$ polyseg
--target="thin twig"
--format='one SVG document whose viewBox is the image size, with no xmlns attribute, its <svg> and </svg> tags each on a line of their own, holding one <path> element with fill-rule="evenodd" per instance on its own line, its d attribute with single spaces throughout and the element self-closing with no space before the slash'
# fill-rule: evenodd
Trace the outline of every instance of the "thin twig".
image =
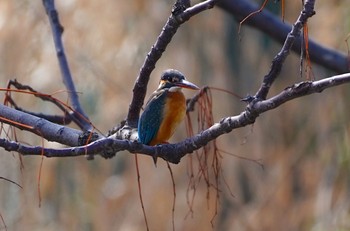
<svg viewBox="0 0 350 231">
<path fill-rule="evenodd" d="M 10 80 L 8 84 L 6 93 L 5 98 L 5 105 L 11 104 L 16 110 L 33 115 L 37 117 L 43 118 L 51 122 L 62 125 L 70 124 L 73 120 L 78 123 L 80 122 L 75 120 L 78 119 L 73 115 L 73 113 L 69 113 L 68 109 L 58 100 L 51 96 L 53 95 L 43 94 L 38 92 L 31 87 L 27 85 L 24 85 L 20 83 L 15 80 Z M 42 113 L 38 113 L 26 110 L 18 106 L 16 102 L 12 98 L 10 93 L 14 91 L 16 92 L 18 91 L 18 92 L 23 93 L 30 93 L 34 96 L 39 98 L 44 101 L 47 101 L 52 103 L 56 106 L 62 111 L 64 115 L 50 115 Z M 12 87 L 13 85 L 17 90 L 11 89 L 11 85 Z"/>
<path fill-rule="evenodd" d="M 17 183 L 11 180 L 4 177 L 0 177 L 0 179 L 4 180 L 16 185 L 22 189 L 23 189 L 23 187 Z"/>
</svg>

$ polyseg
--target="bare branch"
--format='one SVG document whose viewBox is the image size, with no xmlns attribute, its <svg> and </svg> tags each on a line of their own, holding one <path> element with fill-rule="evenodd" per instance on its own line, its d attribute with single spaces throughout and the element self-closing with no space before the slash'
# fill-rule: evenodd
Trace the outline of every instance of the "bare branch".
<svg viewBox="0 0 350 231">
<path fill-rule="evenodd" d="M 193 137 L 187 139 L 180 143 L 161 145 L 154 147 L 153 152 L 158 154 L 156 155 L 172 163 L 178 163 L 182 157 L 202 147 L 219 136 L 230 132 L 234 129 L 246 126 L 254 123 L 256 119 L 260 114 L 278 107 L 282 104 L 294 99 L 311 94 L 321 92 L 326 89 L 332 87 L 346 83 L 350 83 L 350 73 L 334 76 L 313 82 L 309 81 L 297 83 L 281 92 L 281 93 L 269 99 L 262 101 L 254 101 L 249 104 L 246 109 L 239 115 L 231 117 L 223 118 L 220 122 L 215 124 L 208 129 Z M 142 149 L 138 152 L 144 153 Z"/>
<path fill-rule="evenodd" d="M 4 180 L 11 183 L 16 185 L 22 189 L 24 188 L 19 184 L 14 181 L 11 180 L 4 177 L 0 177 L 0 179 Z"/>
<path fill-rule="evenodd" d="M 263 82 L 260 88 L 256 94 L 255 97 L 259 99 L 266 99 L 267 95 L 272 84 L 280 73 L 283 64 L 290 51 L 295 40 L 297 38 L 300 36 L 301 30 L 306 23 L 308 18 L 312 17 L 315 13 L 314 8 L 315 0 L 306 0 L 302 11 L 297 20 L 294 24 L 290 33 L 289 32 L 283 46 L 280 51 L 275 57 L 272 62 L 271 68 L 268 74 L 264 76 Z"/>
<path fill-rule="evenodd" d="M 297 83 L 292 86 L 287 88 L 279 94 L 267 100 L 257 102 L 253 104 L 252 108 L 260 113 L 276 108 L 282 104 L 291 100 L 297 98 L 311 94 L 315 93 L 319 93 L 328 88 L 336 86 L 350 82 L 350 73 L 346 73 L 344 74 L 338 75 L 327 78 L 317 81 L 308 81 Z"/>
<path fill-rule="evenodd" d="M 80 145 L 79 141 L 79 137 L 83 134 L 81 131 L 67 127 L 55 124 L 46 120 L 14 109 L 0 104 L 0 121 L 4 123 L 9 124 L 23 130 L 29 131 L 38 135 L 48 140 L 49 141 L 53 141 L 70 146 L 76 146 Z M 6 146 L 1 146 L 4 147 L 6 150 Z"/>
<path fill-rule="evenodd" d="M 147 55 L 145 60 L 140 70 L 139 75 L 136 80 L 133 90 L 133 96 L 131 104 L 129 106 L 129 111 L 126 119 L 127 125 L 133 127 L 137 127 L 138 120 L 140 111 L 143 104 L 146 93 L 147 87 L 151 72 L 153 71 L 157 62 L 161 57 L 166 48 L 175 34 L 180 25 L 189 20 L 193 16 L 205 10 L 212 8 L 218 0 L 207 0 L 184 10 L 182 9 L 173 9 L 172 13 L 169 17 L 166 23 L 151 50 Z"/>
<path fill-rule="evenodd" d="M 15 79 L 16 80 L 10 80 L 7 87 L 8 91 L 6 93 L 5 97 L 5 101 L 15 108 L 16 110 L 33 115 L 37 117 L 43 118 L 57 124 L 65 125 L 70 123 L 74 120 L 78 125 L 81 118 L 77 120 L 76 116 L 73 115 L 73 111 L 64 106 L 61 102 L 56 99 L 51 95 L 39 93 L 39 92 L 35 90 L 31 87 L 27 85 L 24 85 L 20 83 Z M 64 114 L 63 116 L 57 115 L 49 115 L 41 113 L 37 113 L 30 111 L 24 109 L 18 106 L 16 102 L 12 99 L 11 94 L 9 94 L 13 91 L 9 89 L 13 86 L 18 90 L 19 90 L 24 93 L 23 91 L 27 92 L 27 91 L 31 93 L 31 95 L 41 99 L 41 100 L 49 102 L 53 104 L 59 108 L 63 113 Z"/>
<path fill-rule="evenodd" d="M 264 79 L 263 85 L 256 94 L 255 98 L 251 100 L 244 111 L 238 115 L 224 118 L 214 125 L 198 134 L 179 143 L 154 146 L 148 146 L 137 142 L 136 129 L 130 129 L 126 132 L 121 134 L 122 138 L 116 135 L 106 138 L 102 138 L 86 145 L 79 141 L 83 135 L 80 131 L 51 123 L 44 119 L 36 117 L 2 105 L 0 105 L 0 121 L 11 125 L 23 130 L 26 130 L 36 134 L 50 141 L 54 141 L 71 146 L 70 148 L 56 149 L 47 148 L 39 146 L 31 146 L 12 141 L 5 139 L 0 139 L 0 146 L 9 151 L 15 151 L 25 155 L 43 155 L 47 157 L 61 157 L 87 155 L 100 155 L 107 158 L 113 153 L 126 150 L 132 153 L 140 153 L 152 156 L 156 155 L 167 161 L 178 164 L 182 157 L 204 146 L 219 136 L 230 132 L 234 129 L 253 124 L 259 115 L 293 99 L 315 93 L 321 92 L 325 89 L 350 82 L 350 73 L 334 76 L 317 81 L 304 81 L 287 88 L 280 93 L 266 100 L 269 89 L 279 73 L 283 63 L 289 52 L 295 39 L 299 37 L 302 27 L 309 17 L 314 14 L 313 8 L 315 1 L 311 0 L 305 1 L 305 6 L 293 28 L 286 40 L 285 44 L 280 52 L 275 59 L 270 72 Z M 135 85 L 133 102 L 139 100 L 136 104 L 131 104 L 129 109 L 128 122 L 132 124 L 137 123 L 138 114 L 143 101 L 149 76 L 155 65 L 176 32 L 177 28 L 184 22 L 194 15 L 208 8 L 212 7 L 215 1 L 207 1 L 189 8 L 175 15 L 174 13 L 170 16 L 162 32 L 145 61 Z M 57 12 L 52 14 L 57 18 Z M 126 129 L 121 129 L 121 131 L 126 131 Z"/>
<path fill-rule="evenodd" d="M 309 49 L 311 61 L 312 61 L 338 73 L 344 73 L 350 71 L 350 64 L 349 59 L 345 53 L 341 53 L 338 51 L 322 46 L 311 39 L 309 39 Z M 292 26 L 282 21 L 274 15 L 266 10 L 263 11 L 247 19 L 243 25 L 249 25 L 257 29 L 262 31 L 273 38 L 277 41 L 283 44 L 287 35 L 291 30 Z M 232 14 L 238 21 L 240 21 L 252 12 L 253 12 L 259 9 L 258 5 L 247 0 L 232 1 L 228 0 L 222 0 L 218 2 L 218 6 Z M 300 54 L 301 50 L 301 45 L 302 37 L 297 37 L 291 49 L 296 53 Z"/>
<path fill-rule="evenodd" d="M 85 131 L 92 130 L 91 123 L 87 122 L 89 121 L 88 117 L 83 110 L 80 104 L 79 99 L 72 77 L 67 60 L 65 53 L 64 48 L 62 41 L 62 34 L 64 29 L 61 25 L 59 20 L 58 13 L 55 7 L 54 0 L 43 0 L 43 3 L 50 22 L 51 27 L 58 60 L 59 62 L 61 72 L 63 81 L 68 91 L 71 103 L 74 110 L 73 114 L 76 119 L 74 119 L 78 126 Z"/>
<path fill-rule="evenodd" d="M 256 119 L 260 114 L 273 109 L 291 100 L 311 94 L 315 93 L 319 93 L 326 89 L 350 82 L 350 73 L 338 75 L 312 82 L 308 81 L 301 82 L 287 88 L 277 95 L 266 100 L 261 101 L 255 100 L 249 103 L 245 111 L 236 116 L 228 117 L 222 119 L 217 123 L 193 137 L 188 138 L 181 142 L 173 144 L 167 144 L 155 146 L 150 146 L 144 145 L 135 141 L 117 139 L 110 137 L 101 139 L 84 146 L 60 149 L 51 149 L 38 146 L 34 147 L 22 144 L 4 139 L 0 139 L 0 146 L 9 151 L 16 151 L 24 155 L 43 155 L 47 157 L 62 157 L 86 155 L 94 155 L 98 154 L 102 155 L 107 152 L 111 153 L 126 150 L 132 153 L 138 153 L 151 156 L 156 155 L 172 163 L 179 163 L 182 157 L 204 146 L 219 136 L 230 132 L 235 129 L 249 125 L 254 123 Z"/>
</svg>

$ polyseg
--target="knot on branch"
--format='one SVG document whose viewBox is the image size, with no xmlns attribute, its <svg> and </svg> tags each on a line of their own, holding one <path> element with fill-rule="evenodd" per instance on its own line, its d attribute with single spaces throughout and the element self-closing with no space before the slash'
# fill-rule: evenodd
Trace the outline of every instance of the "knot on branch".
<svg viewBox="0 0 350 231">
<path fill-rule="evenodd" d="M 250 103 L 254 100 L 256 99 L 256 97 L 248 94 L 247 96 L 239 100 L 241 100 L 241 101 L 249 104 Z"/>
<path fill-rule="evenodd" d="M 312 86 L 313 82 L 311 81 L 306 81 L 299 83 L 295 84 L 291 87 L 290 87 L 285 90 L 290 90 L 296 95 L 304 95 L 308 94 L 309 91 Z M 317 92 L 320 92 L 324 89 L 316 89 Z"/>
<path fill-rule="evenodd" d="M 260 113 L 256 109 L 256 104 L 262 100 L 255 98 L 254 100 L 250 102 L 246 108 L 245 113 L 244 111 L 244 116 L 248 124 L 253 124 Z"/>
<path fill-rule="evenodd" d="M 95 132 L 86 131 L 79 135 L 78 140 L 78 146 L 84 146 L 99 139 L 101 137 Z M 88 155 L 86 156 L 87 160 L 93 160 L 94 158 L 94 156 L 92 155 Z"/>
<path fill-rule="evenodd" d="M 305 14 L 308 18 L 311 17 L 317 13 L 314 10 L 315 1 L 314 0 L 310 1 L 311 0 L 307 1 L 306 0 L 303 11 L 302 10 L 302 14 Z"/>
<path fill-rule="evenodd" d="M 122 121 L 120 125 L 114 128 L 110 131 L 108 133 L 108 138 L 115 139 L 115 140 L 124 141 L 128 144 L 131 142 L 134 142 L 138 141 L 138 136 L 137 129 L 132 127 L 125 123 L 125 121 Z M 120 150 L 111 148 L 107 145 L 102 154 L 100 155 L 105 158 L 107 158 L 105 159 L 112 158 Z M 124 145 L 129 147 L 131 152 L 131 150 L 130 145 Z"/>
<path fill-rule="evenodd" d="M 83 146 L 95 141 L 99 139 L 101 137 L 95 132 L 86 131 L 84 132 L 83 133 L 79 135 L 78 140 L 78 146 Z"/>
<path fill-rule="evenodd" d="M 117 152 L 116 152 L 112 149 L 106 149 L 99 155 L 106 159 L 110 159 L 114 157 L 115 156 Z"/>
<path fill-rule="evenodd" d="M 189 19 L 189 18 L 184 17 L 184 14 L 183 14 L 186 9 L 190 7 L 190 0 L 177 0 L 172 8 L 172 16 L 179 25 L 183 23 Z"/>
<path fill-rule="evenodd" d="M 109 137 L 116 139 L 123 140 L 136 141 L 138 140 L 138 136 L 137 129 L 126 124 L 122 125 L 124 126 L 119 126 L 111 131 L 109 131 L 108 136 Z"/>
<path fill-rule="evenodd" d="M 169 162 L 174 164 L 178 164 L 183 156 L 184 155 L 179 154 L 179 149 L 178 151 L 175 145 L 170 145 L 164 144 L 166 145 L 160 145 L 156 146 L 157 150 L 156 151 L 156 156 L 160 157 L 165 160 Z"/>
<path fill-rule="evenodd" d="M 172 13 L 175 17 L 184 12 L 187 8 L 191 6 L 190 0 L 178 0 L 178 2 L 177 0 L 172 8 L 172 12 L 171 10 Z"/>
<path fill-rule="evenodd" d="M 305 16 L 309 17 L 307 18 L 311 17 L 316 14 L 316 10 L 315 12 L 312 8 L 311 10 L 304 10 L 303 9 L 302 14 L 305 14 Z"/>
<path fill-rule="evenodd" d="M 189 138 L 184 141 L 176 144 L 163 144 L 155 146 L 156 150 L 155 151 L 155 156 L 159 157 L 171 163 L 176 164 L 180 163 L 180 161 L 185 155 L 193 153 L 194 150 L 198 148 L 198 147 L 193 139 Z"/>
</svg>

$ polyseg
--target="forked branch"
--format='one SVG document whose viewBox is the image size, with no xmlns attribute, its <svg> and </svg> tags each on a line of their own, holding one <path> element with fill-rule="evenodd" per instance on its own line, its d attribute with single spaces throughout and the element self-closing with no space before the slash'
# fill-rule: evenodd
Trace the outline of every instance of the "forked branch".
<svg viewBox="0 0 350 231">
<path fill-rule="evenodd" d="M 309 39 L 309 50 L 311 61 L 338 73 L 345 73 L 350 71 L 350 63 L 347 54 L 323 46 L 311 39 Z M 261 31 L 282 44 L 285 43 L 285 39 L 287 35 L 291 30 L 292 26 L 286 22 L 282 22 L 279 17 L 271 13 L 267 10 L 264 10 L 249 18 L 244 22 L 243 26 L 248 25 L 253 27 Z M 221 0 L 217 3 L 219 7 L 233 15 L 238 22 L 239 22 L 251 13 L 259 10 L 259 6 L 251 0 L 241 0 L 237 1 L 225 0 Z M 297 37 L 293 44 L 292 49 L 295 53 L 300 54 L 302 45 L 302 37 Z"/>
<path fill-rule="evenodd" d="M 147 55 L 143 64 L 140 70 L 139 75 L 136 80 L 133 90 L 133 97 L 131 102 L 126 120 L 128 126 L 133 127 L 137 127 L 138 120 L 139 118 L 139 114 L 145 98 L 147 87 L 151 72 L 153 71 L 158 60 L 159 60 L 179 28 L 183 23 L 187 21 L 193 16 L 205 10 L 212 8 L 218 0 L 208 0 L 197 4 L 191 7 L 185 8 L 189 6 L 182 4 L 182 1 L 177 1 L 174 6 L 172 13 L 169 17 L 166 23 L 151 50 Z"/>
<path fill-rule="evenodd" d="M 86 155 L 100 155 L 106 157 L 111 157 L 105 154 L 116 153 L 124 149 L 132 153 L 139 153 L 152 156 L 156 155 L 172 163 L 177 163 L 186 155 L 204 146 L 219 136 L 230 132 L 234 129 L 253 124 L 259 115 L 291 100 L 311 94 L 321 92 L 325 89 L 350 82 L 350 73 L 334 76 L 313 82 L 309 81 L 301 82 L 287 88 L 278 94 L 266 99 L 271 86 L 279 74 L 285 60 L 292 48 L 293 42 L 299 37 L 300 31 L 305 23 L 314 13 L 315 0 L 306 0 L 304 7 L 299 17 L 286 40 L 284 45 L 275 59 L 270 71 L 263 80 L 262 86 L 253 97 L 246 98 L 248 105 L 244 111 L 238 115 L 224 118 L 209 128 L 196 135 L 178 143 L 160 145 L 153 147 L 136 142 L 135 129 L 130 129 L 130 135 L 122 139 L 115 136 L 103 138 L 86 145 L 82 145 L 78 142 L 83 132 L 51 123 L 44 119 L 1 105 L 0 110 L 0 121 L 37 134 L 48 140 L 68 145 L 74 147 L 59 149 L 54 149 L 37 146 L 24 145 L 4 138 L 0 138 L 0 146 L 9 151 L 15 151 L 24 155 L 43 155 L 47 157 L 60 157 Z M 127 123 L 131 128 L 136 126 L 139 114 L 144 98 L 150 74 L 180 25 L 194 15 L 215 5 L 215 0 L 208 0 L 192 7 L 178 8 L 174 9 L 156 42 L 147 56 L 138 78 L 135 83 L 133 99 L 129 109 Z M 64 52 L 58 40 L 56 47 L 59 59 Z M 57 12 L 48 7 L 47 11 L 49 16 L 55 19 Z M 62 31 L 53 37 L 59 40 Z M 44 0 L 45 5 L 54 1 Z M 54 27 L 58 28 L 59 23 Z"/>
<path fill-rule="evenodd" d="M 47 157 L 60 157 L 103 154 L 107 151 L 116 153 L 123 150 L 127 150 L 131 153 L 138 153 L 152 156 L 156 155 L 161 158 L 172 163 L 179 163 L 182 157 L 204 146 L 209 142 L 215 139 L 219 136 L 230 132 L 235 129 L 249 125 L 254 123 L 258 116 L 263 113 L 278 107 L 283 104 L 294 99 L 315 93 L 319 93 L 326 89 L 346 83 L 350 83 L 350 73 L 334 76 L 317 81 L 309 81 L 301 82 L 287 88 L 280 93 L 266 100 L 250 102 L 242 113 L 236 116 L 228 117 L 222 119 L 209 128 L 196 135 L 178 143 L 153 146 L 149 146 L 130 140 L 122 140 L 111 138 L 103 138 L 94 142 L 84 146 L 60 149 L 43 148 L 39 146 L 35 147 L 24 145 L 4 139 L 0 139 L 0 146 L 5 147 L 6 150 L 19 152 L 23 155 L 43 155 Z"/>
</svg>

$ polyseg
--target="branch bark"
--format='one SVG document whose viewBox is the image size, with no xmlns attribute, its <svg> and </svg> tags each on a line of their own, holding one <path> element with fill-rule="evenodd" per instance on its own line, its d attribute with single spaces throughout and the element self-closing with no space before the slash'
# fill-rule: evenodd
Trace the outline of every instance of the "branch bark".
<svg viewBox="0 0 350 231">
<path fill-rule="evenodd" d="M 291 100 L 311 94 L 321 92 L 325 89 L 350 82 L 350 73 L 334 76 L 313 82 L 309 81 L 301 82 L 287 88 L 278 94 L 266 100 L 270 87 L 279 74 L 279 71 L 292 46 L 293 42 L 299 35 L 303 25 L 314 13 L 313 8 L 316 0 L 306 0 L 304 8 L 289 35 L 277 58 L 276 63 L 272 65 L 270 73 L 264 79 L 261 87 L 254 97 L 249 98 L 247 107 L 243 112 L 238 115 L 224 118 L 214 125 L 198 134 L 179 143 L 154 146 L 149 146 L 136 142 L 137 138 L 135 129 L 129 129 L 129 133 L 120 139 L 117 135 L 111 136 L 107 138 L 102 138 L 87 145 L 78 146 L 82 144 L 79 141 L 83 133 L 80 131 L 55 124 L 38 117 L 30 115 L 0 104 L 0 121 L 30 132 L 34 133 L 50 141 L 55 141 L 72 147 L 60 149 L 52 149 L 39 146 L 31 146 L 22 144 L 2 138 L 0 140 L 0 146 L 9 151 L 15 151 L 25 155 L 43 155 L 47 157 L 61 157 L 85 155 L 101 155 L 105 157 L 111 157 L 108 154 L 126 150 L 132 153 L 139 153 L 152 156 L 156 155 L 172 163 L 179 163 L 182 157 L 202 147 L 219 136 L 230 132 L 234 129 L 253 124 L 259 115 L 275 108 Z M 173 13 L 169 18 L 162 32 L 145 61 L 135 85 L 133 100 L 130 106 L 127 121 L 129 125 L 137 124 L 138 115 L 144 98 L 149 77 L 151 72 L 180 25 L 194 15 L 213 6 L 216 1 L 206 1 L 189 8 L 179 13 L 175 8 L 176 15 Z M 221 4 L 226 1 L 222 0 Z"/>
<path fill-rule="evenodd" d="M 63 81 L 67 89 L 72 106 L 74 110 L 69 114 L 74 122 L 82 129 L 85 131 L 89 131 L 93 129 L 87 115 L 85 113 L 80 104 L 79 98 L 74 84 L 68 63 L 67 59 L 65 54 L 64 47 L 62 40 L 62 35 L 64 30 L 59 20 L 58 13 L 55 7 L 54 0 L 43 0 L 43 4 L 49 19 L 52 31 L 54 43 L 55 44 L 56 52 L 59 63 L 60 68 Z"/>
<path fill-rule="evenodd" d="M 126 120 L 126 124 L 131 127 L 137 127 L 139 116 L 140 111 L 143 104 L 146 93 L 147 87 L 151 72 L 154 70 L 156 63 L 161 57 L 170 42 L 180 26 L 185 22 L 195 15 L 205 10 L 212 8 L 216 4 L 217 0 L 207 0 L 186 9 L 184 5 L 179 1 L 176 2 L 171 14 L 168 19 L 166 23 L 151 50 L 147 55 L 145 60 L 140 70 L 139 75 L 136 80 L 133 90 L 133 97 L 131 102 Z"/>
<path fill-rule="evenodd" d="M 144 145 L 135 141 L 127 140 L 122 140 L 111 137 L 101 139 L 84 146 L 60 149 L 56 149 L 46 148 L 38 146 L 34 147 L 25 145 L 4 139 L 0 139 L 0 146 L 5 148 L 8 151 L 15 151 L 25 155 L 43 155 L 47 157 L 69 157 L 85 155 L 102 155 L 107 152 L 117 152 L 126 150 L 132 153 L 137 153 L 152 156 L 156 155 L 161 158 L 172 163 L 177 164 L 187 154 L 199 149 L 204 146 L 209 142 L 226 133 L 228 133 L 235 129 L 249 125 L 254 123 L 258 116 L 263 113 L 276 108 L 285 103 L 294 99 L 315 93 L 319 93 L 326 89 L 350 82 L 350 73 L 334 76 L 317 81 L 306 81 L 295 84 L 287 88 L 278 94 L 266 100 L 250 102 L 242 113 L 235 116 L 223 118 L 217 123 L 193 137 L 188 138 L 181 142 L 172 144 L 167 144 L 155 146 L 150 146 Z"/>
<path fill-rule="evenodd" d="M 257 93 L 255 94 L 255 98 L 262 99 L 266 99 L 268 93 L 271 86 L 280 73 L 284 62 L 290 51 L 296 38 L 300 37 L 301 31 L 304 26 L 307 22 L 307 20 L 315 14 L 314 8 L 315 0 L 306 0 L 303 9 L 300 14 L 298 18 L 294 24 L 291 30 L 288 34 L 282 47 L 279 53 L 275 57 L 272 62 L 271 68 L 268 74 L 264 78 L 261 86 Z"/>
<path fill-rule="evenodd" d="M 345 73 L 350 71 L 350 59 L 346 54 L 323 46 L 310 39 L 309 42 L 309 50 L 311 61 L 336 72 L 337 73 Z M 281 21 L 279 18 L 266 10 L 263 11 L 247 19 L 243 25 L 249 25 L 265 33 L 273 38 L 280 43 L 283 44 L 288 33 L 291 31 L 292 25 Z M 248 0 L 230 1 L 232 0 L 220 0 L 217 5 L 221 8 L 234 16 L 238 22 L 239 22 L 251 13 L 256 11 L 260 8 L 258 5 Z M 292 49 L 295 53 L 299 54 L 301 53 L 302 39 L 301 37 L 297 37 L 293 44 Z"/>
<path fill-rule="evenodd" d="M 49 141 L 54 141 L 66 145 L 71 146 L 75 146 L 79 145 L 79 138 L 83 133 L 82 131 L 56 124 L 42 118 L 23 112 L 14 109 L 1 104 L 0 105 L 0 121 L 7 124 L 11 125 L 20 129 L 28 131 L 38 135 Z M 6 146 L 1 146 L 4 147 L 6 150 Z"/>
</svg>

